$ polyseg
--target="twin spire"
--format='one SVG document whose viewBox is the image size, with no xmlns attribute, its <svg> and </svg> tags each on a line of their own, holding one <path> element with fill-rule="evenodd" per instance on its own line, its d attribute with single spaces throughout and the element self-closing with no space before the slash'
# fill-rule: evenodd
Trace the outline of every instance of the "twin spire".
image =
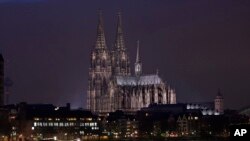
<svg viewBox="0 0 250 141">
<path fill-rule="evenodd" d="M 115 42 L 114 49 L 115 50 L 119 52 L 124 52 L 126 55 L 126 50 L 124 38 L 122 26 L 122 22 L 121 11 L 119 11 L 118 14 L 118 18 L 117 25 Z M 97 33 L 97 37 L 95 45 L 95 49 L 107 49 L 106 41 L 105 37 L 103 19 L 102 15 L 102 11 L 100 10 L 99 9 L 98 20 Z M 139 41 L 137 41 L 137 51 L 135 67 L 135 73 L 136 75 L 140 75 L 141 73 L 141 65 L 139 53 Z M 124 67 L 122 61 L 120 65 L 124 68 L 123 69 L 127 70 L 126 73 L 130 74 L 129 61 L 128 57 L 126 60 L 123 60 L 126 62 Z M 122 57 L 121 55 L 120 57 Z M 118 60 L 120 60 L 119 58 Z"/>
<path fill-rule="evenodd" d="M 95 48 L 99 49 L 102 48 L 107 48 L 105 36 L 104 29 L 104 27 L 102 15 L 102 11 L 100 10 L 99 9 L 98 20 L 97 33 L 97 37 L 96 41 Z M 116 35 L 115 45 L 115 49 L 121 50 L 125 50 L 125 46 L 123 33 L 122 24 L 121 12 L 119 10 L 118 15 L 118 19 Z"/>
</svg>

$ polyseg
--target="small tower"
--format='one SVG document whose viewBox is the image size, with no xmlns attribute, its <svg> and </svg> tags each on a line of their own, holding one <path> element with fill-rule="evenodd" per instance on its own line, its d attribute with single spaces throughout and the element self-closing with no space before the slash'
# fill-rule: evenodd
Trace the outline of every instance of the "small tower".
<svg viewBox="0 0 250 141">
<path fill-rule="evenodd" d="M 217 113 L 222 114 L 224 113 L 224 99 L 219 89 L 218 92 L 214 100 L 214 108 L 215 112 L 219 112 Z"/>
<path fill-rule="evenodd" d="M 137 42 L 137 52 L 136 56 L 135 69 L 135 74 L 136 76 L 140 76 L 142 73 L 142 65 L 140 60 L 139 51 L 139 39 Z"/>
</svg>

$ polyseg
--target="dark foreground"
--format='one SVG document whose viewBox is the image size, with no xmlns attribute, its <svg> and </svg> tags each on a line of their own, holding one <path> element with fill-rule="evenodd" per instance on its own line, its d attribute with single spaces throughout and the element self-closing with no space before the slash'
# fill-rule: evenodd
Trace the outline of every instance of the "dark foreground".
<svg viewBox="0 0 250 141">
<path fill-rule="evenodd" d="M 229 141 L 229 138 L 218 138 L 214 137 L 204 138 L 190 138 L 186 137 L 188 138 L 144 138 L 128 139 L 110 139 L 107 141 Z"/>
</svg>

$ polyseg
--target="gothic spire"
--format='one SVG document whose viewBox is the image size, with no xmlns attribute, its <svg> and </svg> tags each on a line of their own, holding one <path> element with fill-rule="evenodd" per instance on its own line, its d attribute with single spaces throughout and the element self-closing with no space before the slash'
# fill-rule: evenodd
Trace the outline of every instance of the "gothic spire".
<svg viewBox="0 0 250 141">
<path fill-rule="evenodd" d="M 221 96 L 221 91 L 219 87 L 218 90 L 217 95 L 220 96 Z"/>
<path fill-rule="evenodd" d="M 217 96 L 222 97 L 221 90 L 219 87 L 217 94 Z"/>
<path fill-rule="evenodd" d="M 103 11 L 99 10 L 98 21 L 97 33 L 97 37 L 95 47 L 96 49 L 105 48 L 106 48 L 106 42 L 105 37 L 103 23 L 102 12 Z"/>
<path fill-rule="evenodd" d="M 139 39 L 137 42 L 137 52 L 136 56 L 135 69 L 135 75 L 137 76 L 141 75 L 142 71 L 142 65 L 140 60 L 139 51 Z"/>
<path fill-rule="evenodd" d="M 137 50 L 136 59 L 136 63 L 140 63 L 140 57 L 139 54 L 140 56 L 139 52 L 139 48 L 140 44 L 139 43 L 139 39 L 137 42 Z"/>
<path fill-rule="evenodd" d="M 122 22 L 121 11 L 119 11 L 118 14 L 117 30 L 116 33 L 115 48 L 116 49 L 120 50 L 118 49 L 125 50 L 124 38 L 123 33 L 122 26 Z"/>
</svg>

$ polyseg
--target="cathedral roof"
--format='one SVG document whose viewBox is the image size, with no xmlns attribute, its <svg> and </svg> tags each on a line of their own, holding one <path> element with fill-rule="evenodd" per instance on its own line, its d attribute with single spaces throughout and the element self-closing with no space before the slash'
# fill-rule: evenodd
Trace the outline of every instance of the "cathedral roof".
<svg viewBox="0 0 250 141">
<path fill-rule="evenodd" d="M 117 85 L 125 86 L 129 86 L 144 85 L 148 85 L 161 84 L 162 82 L 161 78 L 156 74 L 152 74 L 154 75 L 144 75 L 136 77 L 137 76 L 115 76 Z"/>
</svg>

